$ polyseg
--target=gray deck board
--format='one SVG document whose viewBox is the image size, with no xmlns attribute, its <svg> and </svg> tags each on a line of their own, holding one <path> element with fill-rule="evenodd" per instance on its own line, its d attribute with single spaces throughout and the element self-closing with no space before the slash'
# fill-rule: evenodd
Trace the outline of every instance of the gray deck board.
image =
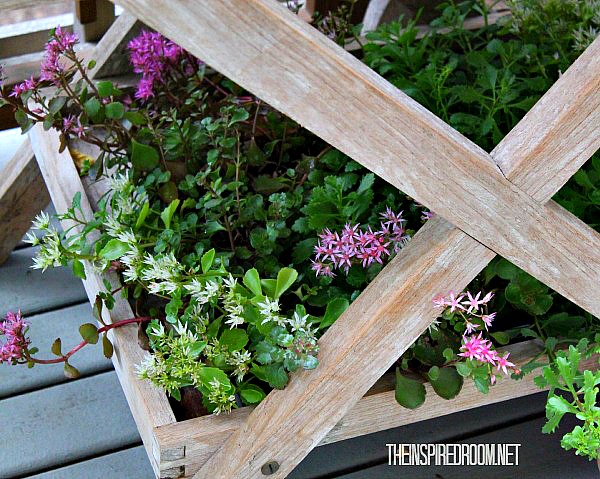
<svg viewBox="0 0 600 479">
<path fill-rule="evenodd" d="M 153 477 L 153 472 L 145 452 L 143 446 L 135 447 L 109 454 L 86 461 L 81 462 L 33 476 L 28 476 L 27 479 L 149 479 Z"/>
<path fill-rule="evenodd" d="M 387 459 L 386 443 L 418 443 L 455 441 L 464 436 L 473 434 L 477 431 L 501 427 L 505 424 L 529 419 L 532 415 L 543 414 L 545 401 L 545 393 L 533 395 L 499 403 L 497 405 L 481 407 L 417 423 L 327 445 L 314 449 L 311 453 L 290 475 L 289 479 L 309 479 L 350 469 L 364 467 Z"/>
<path fill-rule="evenodd" d="M 30 321 L 29 335 L 32 340 L 32 344 L 40 349 L 38 356 L 42 358 L 53 358 L 50 348 L 55 338 L 61 337 L 64 353 L 80 342 L 81 338 L 78 332 L 79 325 L 88 322 L 95 322 L 88 302 L 78 305 L 26 318 Z M 64 376 L 62 364 L 54 365 L 39 365 L 31 369 L 24 367 L 14 367 L 7 365 L 0 365 L 0 399 L 10 396 L 68 381 Z M 81 374 L 85 376 L 112 369 L 112 362 L 103 356 L 101 345 L 88 345 L 72 357 L 71 363 L 80 370 Z"/>
<path fill-rule="evenodd" d="M 0 424 L 3 432 L 0 436 L 0 477 L 22 476 L 133 445 L 139 444 L 140 438 L 115 373 L 111 371 L 90 377 L 2 400 L 0 404 Z"/>
<path fill-rule="evenodd" d="M 468 478 L 503 479 L 523 478 L 530 479 L 595 479 L 599 477 L 598 468 L 595 461 L 590 462 L 583 458 L 575 456 L 574 452 L 563 450 L 560 445 L 560 434 L 544 435 L 540 432 L 545 419 L 538 418 L 472 437 L 464 441 L 454 441 L 469 443 L 521 443 L 518 466 L 478 466 L 474 467 L 448 466 L 389 466 L 385 464 L 361 470 L 353 473 L 336 476 L 342 479 L 430 479 L 461 479 Z M 563 431 L 567 431 L 567 423 L 572 428 L 574 423 L 565 418 Z"/>
<path fill-rule="evenodd" d="M 36 248 L 30 247 L 14 251 L 6 262 L 0 268 L 0 314 L 10 311 L 21 309 L 24 314 L 29 315 L 62 307 L 71 304 L 83 302 L 87 299 L 82 283 L 73 275 L 69 269 L 61 267 L 48 269 L 43 273 L 39 270 L 30 269 L 32 262 L 31 258 Z"/>
</svg>

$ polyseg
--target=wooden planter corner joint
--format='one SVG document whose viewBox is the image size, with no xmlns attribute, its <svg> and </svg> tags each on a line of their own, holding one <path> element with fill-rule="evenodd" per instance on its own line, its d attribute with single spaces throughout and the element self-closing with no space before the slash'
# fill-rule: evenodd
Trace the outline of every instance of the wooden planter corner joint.
<svg viewBox="0 0 600 479">
<path fill-rule="evenodd" d="M 600 316 L 600 235 L 549 199 L 600 146 L 600 39 L 596 40 L 491 153 L 486 153 L 273 0 L 227 0 L 177 1 L 123 0 L 118 3 L 138 19 L 152 27 L 436 213 L 320 339 L 319 368 L 293 374 L 287 389 L 274 391 L 256 408 L 242 408 L 226 416 L 208 416 L 177 423 L 164 393 L 136 377 L 133 368 L 143 357 L 134 327 L 112 330 L 116 353 L 113 361 L 155 471 L 158 477 L 239 478 L 285 477 L 315 446 L 536 392 L 530 376 L 520 381 L 504 380 L 484 396 L 468 386 L 451 402 L 429 393 L 426 403 L 414 412 L 403 409 L 394 402 L 393 387 L 384 373 L 436 318 L 430 300 L 442 291 L 463 289 L 498 253 L 596 316 Z M 58 133 L 44 132 L 40 124 L 30 131 L 31 145 L 57 211 L 68 209 L 74 193 L 81 190 L 83 211 L 89 216 L 102 186 L 84 187 L 67 150 L 58 154 Z M 537 353 L 537 343 L 529 342 L 512 346 L 513 358 L 523 361 Z M 92 303 L 102 285 L 101 277 L 87 269 L 86 291 Z M 127 301 L 119 300 L 107 320 L 120 320 L 132 314 Z M 262 466 L 277 463 L 267 472 Z"/>
</svg>

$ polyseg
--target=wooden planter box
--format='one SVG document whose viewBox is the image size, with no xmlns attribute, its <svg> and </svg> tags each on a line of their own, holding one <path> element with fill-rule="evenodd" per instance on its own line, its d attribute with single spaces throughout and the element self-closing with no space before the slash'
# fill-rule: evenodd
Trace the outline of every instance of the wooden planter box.
<svg viewBox="0 0 600 479">
<path fill-rule="evenodd" d="M 134 15 L 394 185 L 440 214 L 428 222 L 321 339 L 320 365 L 316 370 L 294 373 L 285 391 L 273 391 L 258 407 L 237 409 L 229 415 L 207 416 L 178 423 L 164 393 L 136 377 L 134 369 L 146 353 L 138 346 L 135 326 L 111 331 L 115 349 L 113 362 L 157 477 L 169 478 L 190 477 L 222 478 L 285 477 L 313 447 L 537 392 L 530 375 L 521 381 L 503 380 L 483 396 L 469 383 L 451 402 L 438 398 L 429 388 L 426 403 L 416 410 L 403 409 L 394 400 L 393 379 L 382 375 L 436 317 L 430 299 L 444 290 L 462 290 L 498 252 L 596 316 L 600 310 L 597 286 L 600 282 L 600 235 L 549 200 L 600 145 L 600 39 L 595 42 L 491 154 L 486 153 L 377 76 L 363 64 L 268 0 L 207 0 L 199 2 L 152 2 L 148 0 L 123 0 L 119 3 Z M 29 133 L 33 149 L 57 212 L 67 210 L 76 191 L 82 193 L 81 207 L 89 217 L 102 185 L 83 185 L 67 149 L 60 154 L 58 135 L 37 126 Z M 517 363 L 523 363 L 540 351 L 534 342 L 508 347 Z M 103 288 L 102 278 L 88 267 L 85 288 L 92 303 Z M 127 301 L 120 299 L 105 320 L 114 321 L 133 316 Z M 277 461 L 277 471 L 265 471 L 263 465 Z M 243 43 L 230 32 L 243 32 Z M 117 285 L 117 277 L 108 274 L 105 278 Z"/>
<path fill-rule="evenodd" d="M 243 425 L 254 407 L 245 407 L 235 410 L 229 415 L 209 415 L 180 422 L 176 420 L 166 395 L 147 381 L 139 380 L 133 370 L 146 353 L 138 346 L 137 325 L 111 330 L 115 348 L 114 365 L 157 477 L 164 478 L 190 478 L 221 447 L 231 434 Z M 430 385 L 426 383 L 427 399 L 423 406 L 415 410 L 404 409 L 394 399 L 395 380 L 393 374 L 385 374 L 321 441 L 319 446 L 367 434 L 535 393 L 541 391 L 534 385 L 532 373 L 519 381 L 504 378 L 485 395 L 476 390 L 471 381 L 467 381 L 459 395 L 451 400 L 445 400 L 436 395 Z M 60 155 L 58 134 L 52 131 L 45 133 L 39 124 L 31 134 L 33 147 L 40 159 L 40 167 L 57 211 L 64 211 L 69 207 L 75 193 L 82 192 L 82 208 L 87 215 L 92 215 L 92 207 L 104 192 L 103 183 L 91 183 L 80 178 L 68 149 Z M 538 342 L 528 341 L 505 347 L 515 364 L 523 364 L 539 354 L 542 348 Z M 86 267 L 87 279 L 83 281 L 89 300 L 93 304 L 98 293 L 103 290 L 103 279 L 108 279 L 114 286 L 118 281 L 114 274 L 99 275 Z M 114 309 L 109 313 L 105 311 L 105 321 L 116 321 L 134 316 L 126 299 L 118 297 Z"/>
</svg>

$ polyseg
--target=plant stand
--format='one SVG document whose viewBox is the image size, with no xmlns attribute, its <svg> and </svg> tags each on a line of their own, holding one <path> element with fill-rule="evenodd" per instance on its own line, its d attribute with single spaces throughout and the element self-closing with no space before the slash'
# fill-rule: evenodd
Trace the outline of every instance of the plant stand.
<svg viewBox="0 0 600 479">
<path fill-rule="evenodd" d="M 394 401 L 393 386 L 384 373 L 436 318 L 430 300 L 441 291 L 462 290 L 498 253 L 596 316 L 600 316 L 600 235 L 549 199 L 600 146 L 600 39 L 596 40 L 491 153 L 485 152 L 370 70 L 361 62 L 271 0 L 222 0 L 180 1 L 121 0 L 120 4 L 129 12 L 395 186 L 437 213 L 383 270 L 320 340 L 319 368 L 295 373 L 284 391 L 274 390 L 258 407 L 238 409 L 228 416 L 208 416 L 177 423 L 164 393 L 136 378 L 133 367 L 143 356 L 134 327 L 114 330 L 115 366 L 156 474 L 160 477 L 227 478 L 284 478 L 315 446 L 537 392 L 531 380 L 503 381 L 484 396 L 468 386 L 451 402 L 429 394 L 426 403 L 414 412 L 400 408 Z M 40 124 L 30 131 L 31 144 L 54 204 L 60 212 L 68 207 L 75 192 L 82 191 L 82 209 L 88 215 L 103 186 L 84 186 L 67 151 L 58 154 L 58 133 L 44 132 Z M 539 345 L 529 342 L 512 346 L 512 356 L 522 362 L 536 353 Z M 103 284 L 100 277 L 87 268 L 86 290 L 92 303 Z M 127 301 L 119 300 L 107 319 L 113 321 L 132 316 Z"/>
</svg>

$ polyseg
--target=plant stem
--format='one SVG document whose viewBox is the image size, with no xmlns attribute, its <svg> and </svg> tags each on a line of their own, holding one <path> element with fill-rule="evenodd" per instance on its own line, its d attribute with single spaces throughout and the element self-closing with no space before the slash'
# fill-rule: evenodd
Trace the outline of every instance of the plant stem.
<svg viewBox="0 0 600 479">
<path fill-rule="evenodd" d="M 27 361 L 37 364 L 55 364 L 65 362 L 78 351 L 90 343 L 86 340 L 83 340 L 68 352 L 60 357 L 52 359 L 39 359 L 27 356 Z M 98 334 L 100 335 L 110 330 L 130 324 L 140 323 L 151 320 L 151 317 L 138 317 L 136 318 L 130 318 L 106 325 L 98 329 Z"/>
</svg>

